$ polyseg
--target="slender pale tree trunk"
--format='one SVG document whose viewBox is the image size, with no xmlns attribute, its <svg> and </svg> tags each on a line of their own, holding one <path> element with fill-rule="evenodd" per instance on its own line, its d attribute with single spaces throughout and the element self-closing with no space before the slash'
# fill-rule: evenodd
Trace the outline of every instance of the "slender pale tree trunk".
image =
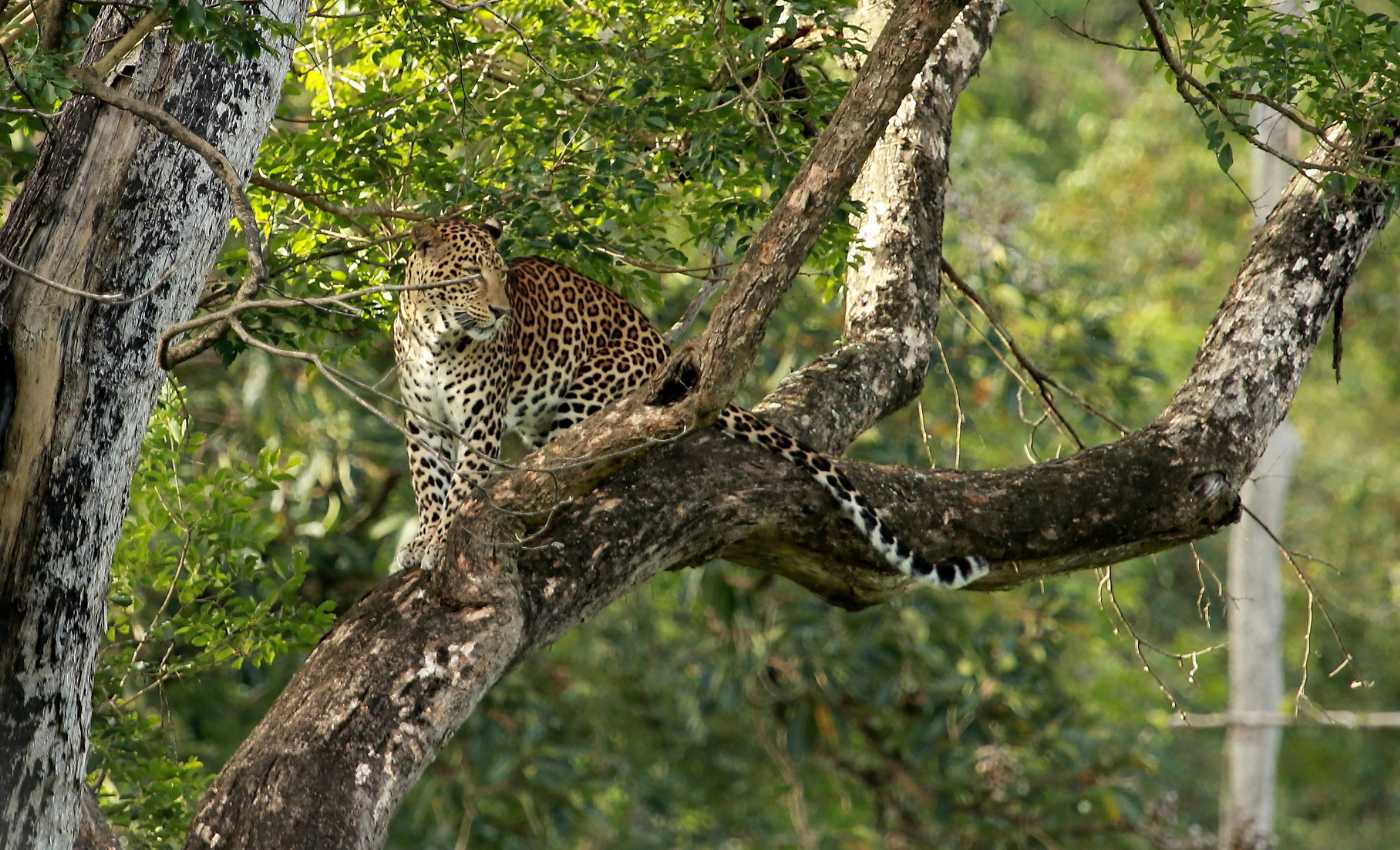
<svg viewBox="0 0 1400 850">
<path fill-rule="evenodd" d="M 1232 531 L 1229 556 L 1229 713 L 1277 713 L 1283 696 L 1282 632 L 1283 614 L 1280 556 L 1276 545 L 1259 523 L 1267 525 L 1275 534 L 1281 533 L 1291 472 L 1301 445 L 1294 428 L 1285 420 L 1274 433 L 1252 478 L 1242 487 L 1241 498 L 1249 512 Z M 1273 823 L 1277 765 L 1282 729 L 1275 726 L 1231 725 L 1226 736 L 1227 783 L 1223 802 L 1221 840 L 1222 850 L 1263 850 L 1274 846 Z"/>
<path fill-rule="evenodd" d="M 0 849 L 30 850 L 71 847 L 78 827 L 96 653 L 103 632 L 110 563 L 127 504 L 130 482 L 149 415 L 165 376 L 154 360 L 161 329 L 192 314 L 209 269 L 226 234 L 231 211 L 227 191 L 201 158 L 125 112 L 77 95 L 66 104 L 0 233 L 0 253 L 25 268 L 70 287 L 95 293 L 149 294 L 124 304 L 102 304 L 51 289 L 28 276 L 0 269 L 0 323 L 8 332 L 16 383 L 14 416 L 4 434 L 0 489 Z M 204 45 L 171 45 L 158 30 L 121 67 L 113 84 L 133 97 L 162 106 L 186 126 L 219 147 L 245 177 L 268 126 L 289 61 L 289 42 L 258 58 L 229 65 Z M 304 0 L 272 0 L 261 5 L 265 13 L 297 24 L 304 13 Z M 123 18 L 109 13 L 94 28 L 90 43 L 105 47 L 124 29 Z"/>
<path fill-rule="evenodd" d="M 1258 523 L 1263 522 L 1276 534 L 1281 533 L 1291 472 L 1301 445 L 1295 429 L 1286 420 L 1276 429 L 1254 474 L 1240 492 L 1247 514 L 1231 533 L 1228 568 L 1229 712 L 1278 712 L 1283 695 L 1283 600 L 1280 557 L 1275 543 Z M 1273 820 L 1278 756 L 1282 737 L 1281 727 L 1230 725 L 1225 740 L 1226 780 L 1222 793 L 1220 844 L 1223 850 L 1263 850 L 1274 846 Z M 1293 176 L 1291 166 L 1255 148 L 1251 160 L 1256 232 L 1261 227 Z M 1278 150 L 1295 153 L 1301 140 L 1298 129 L 1269 107 L 1257 103 L 1250 116 L 1264 141 Z M 1279 9 L 1296 14 L 1300 7 L 1292 0 L 1286 0 Z"/>
</svg>

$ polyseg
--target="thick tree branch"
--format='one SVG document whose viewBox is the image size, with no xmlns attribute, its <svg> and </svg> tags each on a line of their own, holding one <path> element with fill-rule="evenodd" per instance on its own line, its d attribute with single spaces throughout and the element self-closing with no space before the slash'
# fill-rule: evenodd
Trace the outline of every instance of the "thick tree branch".
<svg viewBox="0 0 1400 850">
<path fill-rule="evenodd" d="M 865 208 L 853 223 L 858 233 L 846 279 L 845 344 L 790 375 L 755 411 L 826 451 L 839 453 L 855 436 L 920 393 L 930 363 L 938 314 L 944 202 L 953 109 L 957 97 L 974 75 L 990 42 L 1001 11 L 1001 0 L 972 0 L 958 15 L 870 155 L 851 193 Z M 880 10 L 881 3 L 862 3 L 860 14 Z M 867 30 L 876 29 L 875 22 L 859 20 Z"/>
<path fill-rule="evenodd" d="M 787 188 L 739 264 L 701 339 L 677 352 L 659 379 L 661 387 L 691 384 L 691 376 L 698 370 L 699 382 L 687 401 L 693 421 L 706 423 L 732 398 L 733 392 L 753 362 L 769 318 L 839 203 L 844 200 L 869 154 L 940 38 L 967 0 L 908 0 L 895 5 L 885 26 L 847 94 L 801 169 Z"/>
<path fill-rule="evenodd" d="M 967 475 L 848 464 L 852 477 L 884 508 L 913 545 L 929 552 L 976 551 L 1002 562 L 979 587 L 1003 587 L 1091 565 L 1108 564 L 1203 536 L 1237 517 L 1237 492 L 1285 414 L 1331 310 L 1343 294 L 1363 253 L 1386 222 L 1389 191 L 1379 183 L 1363 183 L 1347 198 L 1327 192 L 1305 174 L 1297 176 L 1262 230 L 1204 340 L 1192 371 L 1166 410 L 1147 428 L 1110 445 L 1094 448 L 1064 460 L 1019 469 Z M 782 519 L 750 518 L 761 526 L 775 521 L 786 533 L 748 542 L 730 555 L 765 566 L 796 561 L 807 565 L 795 579 L 830 598 L 846 578 L 828 567 L 832 543 L 839 540 L 837 560 L 861 558 L 859 541 L 825 510 L 814 491 L 805 510 L 822 512 L 822 521 L 803 520 L 787 526 Z M 878 601 L 880 583 L 853 582 L 856 604 Z M 1330 150 L 1344 151 L 1351 141 L 1338 137 Z"/>
<path fill-rule="evenodd" d="M 319 647 L 259 727 L 225 768 L 202 804 L 187 847 L 372 847 L 381 844 L 390 815 L 444 738 L 458 726 L 489 687 L 527 650 L 561 632 L 667 565 L 694 562 L 708 552 L 741 540 L 748 527 L 736 513 L 724 534 L 702 538 L 696 533 L 714 525 L 687 521 L 694 508 L 675 504 L 676 489 L 669 487 L 647 539 L 661 542 L 641 560 L 626 539 L 592 537 L 523 551 L 511 541 L 524 530 L 517 518 L 503 511 L 479 507 L 470 523 L 458 522 L 456 533 L 472 527 L 476 541 L 456 539 L 452 550 L 462 553 L 458 568 L 393 577 L 354 608 Z M 572 469 L 567 480 L 544 473 L 512 475 L 492 492 L 492 504 L 514 510 L 583 511 L 584 521 L 604 523 L 624 503 L 614 494 L 626 488 L 631 469 L 606 484 L 605 495 L 557 505 L 559 498 L 585 493 L 624 461 L 616 458 L 581 474 Z M 550 447 L 537 466 L 625 448 L 616 433 L 632 434 L 632 446 L 651 447 L 667 433 L 679 434 L 683 421 L 652 408 L 623 403 Z M 928 280 L 875 299 L 911 315 L 920 327 L 931 329 L 936 298 L 914 296 L 927 288 Z M 873 368 L 899 349 L 883 338 L 858 357 Z M 522 554 L 562 568 L 527 569 L 528 589 L 517 577 Z M 974 53 L 958 67 L 974 66 L 990 37 L 990 24 L 979 29 Z M 716 489 L 727 494 L 723 467 L 700 463 Z M 686 445 L 735 447 L 705 432 L 686 441 Z M 925 225 L 935 239 L 925 263 L 936 274 L 938 229 Z M 940 194 L 947 165 L 943 163 L 928 186 Z M 756 468 L 768 458 L 740 453 L 739 462 Z M 952 91 L 960 87 L 968 74 L 949 69 Z M 894 345 L 928 346 L 927 339 L 909 340 L 906 333 Z M 951 111 L 951 93 L 936 118 L 943 122 Z M 996 0 L 979 0 L 980 14 L 987 16 Z M 741 506 L 743 501 L 722 498 L 714 504 Z M 908 307 L 892 306 L 898 297 L 910 298 Z M 778 214 L 801 217 L 800 209 Z"/>
<path fill-rule="evenodd" d="M 95 795 L 86 785 L 82 788 L 81 795 L 78 832 L 74 844 L 74 850 L 122 850 L 121 842 L 106 820 L 101 811 Z"/>
<path fill-rule="evenodd" d="M 1172 403 L 1151 426 L 1116 442 L 1062 460 L 1014 470 L 969 474 L 846 464 L 850 476 L 882 507 L 914 546 L 932 555 L 976 550 L 1002 563 L 979 587 L 1005 587 L 1087 566 L 1107 564 L 1204 536 L 1237 517 L 1237 492 L 1290 402 L 1332 306 L 1342 294 L 1367 246 L 1386 221 L 1387 193 L 1379 184 L 1363 184 L 1349 197 L 1330 195 L 1300 175 L 1261 232 L 1203 345 L 1195 367 Z M 560 509 L 544 539 L 552 545 L 521 552 L 518 565 L 526 593 L 526 643 L 550 639 L 657 569 L 697 562 L 719 555 L 787 576 L 838 604 L 860 606 L 879 601 L 902 586 L 901 579 L 872 564 L 867 548 L 805 475 L 766 453 L 704 433 L 656 451 L 602 484 L 590 497 Z M 685 493 L 676 494 L 675 481 L 686 481 Z"/>
<path fill-rule="evenodd" d="M 731 280 L 726 299 L 738 289 L 749 294 L 719 310 L 731 317 L 720 322 L 719 337 L 739 344 L 741 337 L 746 351 L 732 354 L 745 360 L 742 368 L 729 353 L 712 362 L 703 353 L 701 363 L 722 363 L 729 382 L 745 372 L 769 314 L 798 270 L 806 252 L 853 181 L 862 163 L 962 0 L 928 4 L 915 0 L 897 8 L 805 165 L 754 240 L 751 249 Z M 630 459 L 629 455 L 680 436 L 715 412 L 691 397 L 681 404 L 671 404 L 690 382 L 685 365 L 691 358 L 680 353 L 655 382 L 661 391 L 646 399 L 637 394 L 596 416 L 592 428 L 568 430 L 540 453 L 538 467 L 554 470 L 567 463 L 572 467 L 568 474 L 523 471 L 507 477 L 494 490 L 491 502 L 519 513 L 546 515 L 561 498 L 584 494 Z M 710 352 L 717 327 L 714 317 L 697 351 Z M 738 316 L 753 297 L 763 302 L 761 311 Z M 719 375 L 711 366 L 701 366 L 701 375 Z M 587 467 L 579 460 L 594 457 L 603 459 Z"/>
</svg>

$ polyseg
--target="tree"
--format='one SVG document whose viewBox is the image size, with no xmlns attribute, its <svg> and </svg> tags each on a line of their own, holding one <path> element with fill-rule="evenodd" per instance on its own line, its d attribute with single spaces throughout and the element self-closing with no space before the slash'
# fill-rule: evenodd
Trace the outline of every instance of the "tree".
<svg viewBox="0 0 1400 850">
<path fill-rule="evenodd" d="M 133 115 L 87 97 L 73 97 L 55 123 L 0 234 L 6 276 L 1 314 L 16 372 L 15 411 L 5 434 L 3 593 L 6 626 L 0 649 L 4 704 L 0 714 L 0 782 L 6 790 L 3 847 L 68 847 L 77 831 L 95 657 L 103 626 L 110 564 L 139 447 L 163 377 L 150 356 L 163 328 L 190 315 L 203 288 L 204 277 L 224 239 L 231 203 L 223 185 L 196 153 Z M 156 33 L 145 41 L 140 59 L 124 73 L 129 97 L 168 103 L 173 119 L 226 152 L 235 171 L 246 174 L 268 125 L 287 63 L 286 46 L 227 64 L 207 45 L 176 42 Z M 110 14 L 94 27 L 86 62 L 103 62 L 102 47 L 127 30 L 121 15 Z M 304 7 L 288 2 L 269 6 L 271 19 L 297 22 Z M 44 283 L 52 279 L 75 282 L 83 298 Z"/>
<path fill-rule="evenodd" d="M 447 571 L 391 577 L 342 617 L 214 785 L 191 831 L 190 845 L 366 846 L 382 841 L 388 818 L 443 740 L 510 666 L 657 572 L 719 555 L 787 576 L 836 603 L 855 607 L 879 601 L 899 589 L 816 492 L 779 463 L 696 429 L 726 403 L 754 357 L 767 320 L 955 10 L 901 5 L 762 229 L 752 238 L 703 337 L 681 350 L 647 398 L 629 399 L 533 458 L 530 467 L 503 477 L 459 519 Z M 1394 117 L 1368 117 L 1324 142 L 1314 167 L 1360 180 L 1299 180 L 1272 216 L 1223 305 L 1188 380 L 1155 423 L 1119 442 L 1022 470 L 965 475 L 853 465 L 856 482 L 887 505 L 897 525 L 927 552 L 980 550 L 1003 564 L 986 585 L 1006 586 L 1191 540 L 1232 519 L 1238 489 L 1291 400 L 1307 360 L 1371 239 L 1386 221 L 1391 194 L 1387 176 Z M 760 411 L 815 444 L 834 451 L 919 386 L 926 360 L 898 329 L 931 327 L 937 300 L 921 292 L 915 273 L 937 267 L 936 220 L 922 204 L 911 204 L 909 241 L 898 224 L 870 229 L 890 240 L 873 248 L 881 266 L 900 267 L 907 250 L 911 272 L 883 285 L 862 274 L 851 287 L 848 344 L 788 380 Z M 549 548 L 521 549 L 489 543 L 538 530 L 548 518 Z M 940 144 L 907 148 L 936 168 Z M 242 345 L 263 343 L 228 312 Z M 974 62 L 990 34 L 971 27 Z M 946 109 L 940 126 L 920 138 L 947 138 Z M 731 74 L 741 99 L 748 84 L 742 70 Z M 22 200 L 6 229 L 24 221 Z M 1190 70 L 1177 59 L 1173 69 L 1184 82 Z M 257 247 L 246 255 L 256 281 Z M 127 353 L 150 356 L 150 345 Z M 684 494 L 668 482 L 686 480 Z"/>
</svg>

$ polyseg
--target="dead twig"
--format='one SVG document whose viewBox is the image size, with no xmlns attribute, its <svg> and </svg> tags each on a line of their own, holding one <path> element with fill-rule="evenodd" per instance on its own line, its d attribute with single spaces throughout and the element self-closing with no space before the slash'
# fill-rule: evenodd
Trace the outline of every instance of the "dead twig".
<svg viewBox="0 0 1400 850">
<path fill-rule="evenodd" d="M 263 299 L 238 301 L 222 310 L 202 315 L 171 326 L 162 334 L 161 347 L 164 351 L 176 337 L 211 325 L 224 323 L 244 312 L 253 310 L 286 309 L 301 307 L 317 308 L 329 305 L 343 305 L 352 300 L 382 293 L 427 290 L 445 287 L 475 279 L 476 275 L 422 284 L 408 285 L 378 285 L 335 295 L 304 298 Z"/>
<path fill-rule="evenodd" d="M 1307 700 L 1306 687 L 1308 676 L 1308 662 L 1311 649 L 1311 636 L 1314 608 L 1320 611 L 1343 657 L 1341 662 L 1327 674 L 1329 678 L 1336 676 L 1354 660 L 1354 656 L 1348 648 L 1326 606 L 1321 601 L 1310 579 L 1297 562 L 1292 552 L 1269 526 L 1260 519 L 1248 506 L 1241 503 L 1242 510 L 1273 542 L 1305 588 L 1308 598 L 1307 621 L 1304 636 L 1304 648 L 1299 686 L 1295 698 L 1295 715 L 1303 702 Z"/>
<path fill-rule="evenodd" d="M 48 121 L 49 116 L 40 109 L 29 92 L 20 81 L 10 61 L 8 53 L 2 40 L 0 40 L 0 61 L 3 65 L 7 75 L 14 87 L 29 105 L 32 114 L 36 116 L 43 125 L 47 133 L 51 130 Z"/>
<path fill-rule="evenodd" d="M 49 287 L 73 296 L 84 298 L 103 304 L 116 305 L 131 303 L 148 296 L 168 279 L 173 269 L 167 270 L 155 284 L 133 295 L 128 296 L 115 293 L 95 293 L 70 287 L 21 266 L 0 253 L 0 264 L 23 276 Z"/>
<path fill-rule="evenodd" d="M 1132 640 L 1134 653 L 1146 672 L 1150 675 L 1182 723 L 1189 725 L 1188 717 L 1175 693 L 1152 667 L 1147 658 L 1144 650 L 1150 650 L 1165 657 L 1176 661 L 1179 666 L 1185 667 L 1188 663 L 1187 680 L 1193 683 L 1200 657 L 1225 647 L 1226 643 L 1219 643 L 1185 653 L 1178 653 L 1162 648 L 1143 638 L 1126 616 L 1116 595 L 1113 579 L 1113 567 L 1106 567 L 1099 588 L 1101 605 L 1105 589 L 1112 608 Z"/>
<path fill-rule="evenodd" d="M 399 219 L 411 221 L 425 221 L 433 218 L 423 213 L 376 205 L 356 207 L 348 207 L 325 200 L 321 195 L 300 189 L 295 186 L 255 172 L 250 181 L 253 185 L 298 199 L 311 206 L 334 215 L 346 218 L 354 218 L 368 216 Z"/>
<path fill-rule="evenodd" d="M 1094 405 L 1085 398 L 1040 368 L 1025 355 L 986 303 L 945 258 L 940 261 L 943 273 L 959 292 L 970 301 L 988 321 L 1018 363 L 1034 381 L 1043 400 L 1050 405 L 1056 417 L 1063 420 L 1053 402 L 1052 388 L 1063 392 L 1081 409 L 1111 425 L 1122 435 L 1128 435 L 1129 428 Z M 1076 436 L 1076 443 L 1083 447 Z"/>
<path fill-rule="evenodd" d="M 400 230 L 361 243 L 326 249 L 305 255 L 273 267 L 269 272 L 269 278 L 276 278 L 296 268 L 325 259 L 357 253 L 391 242 L 408 237 L 412 230 Z"/>
</svg>

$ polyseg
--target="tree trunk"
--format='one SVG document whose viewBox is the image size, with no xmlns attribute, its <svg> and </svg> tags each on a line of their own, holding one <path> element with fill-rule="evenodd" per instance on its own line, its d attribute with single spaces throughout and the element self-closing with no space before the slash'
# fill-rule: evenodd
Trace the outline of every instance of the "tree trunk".
<svg viewBox="0 0 1400 850">
<path fill-rule="evenodd" d="M 89 292 L 134 295 L 155 286 L 154 292 L 125 304 L 103 304 L 59 292 L 29 277 L 0 270 L 0 323 L 9 331 L 17 388 L 15 413 L 4 435 L 4 466 L 0 473 L 0 824 L 0 848 L 66 848 L 77 834 L 96 651 L 103 633 L 110 562 L 127 504 L 130 482 L 149 415 L 165 377 L 153 358 L 161 329 L 189 317 L 227 231 L 231 209 L 225 188 L 200 158 L 131 115 L 77 95 L 66 103 L 0 235 L 0 254 L 49 279 Z M 219 148 L 246 175 L 271 118 L 289 61 L 289 42 L 258 58 L 229 65 L 204 45 L 170 43 L 157 31 L 128 61 L 118 85 L 129 94 L 162 107 Z M 122 16 L 108 13 L 95 25 L 89 44 L 105 46 L 124 28 Z M 262 7 L 286 22 L 299 23 L 305 0 L 274 0 Z"/>
<path fill-rule="evenodd" d="M 1292 469 L 1302 443 L 1287 420 L 1274 432 L 1255 472 L 1241 490 L 1241 501 L 1254 516 L 1247 516 L 1232 530 L 1229 557 L 1227 618 L 1229 629 L 1229 712 L 1277 713 L 1283 694 L 1282 633 L 1284 611 L 1280 575 L 1281 562 L 1276 544 L 1260 522 L 1275 534 L 1282 534 L 1285 505 Z M 1220 833 L 1221 850 L 1265 850 L 1274 846 L 1273 819 L 1277 764 L 1282 728 L 1232 724 L 1226 735 L 1226 783 Z"/>
</svg>

